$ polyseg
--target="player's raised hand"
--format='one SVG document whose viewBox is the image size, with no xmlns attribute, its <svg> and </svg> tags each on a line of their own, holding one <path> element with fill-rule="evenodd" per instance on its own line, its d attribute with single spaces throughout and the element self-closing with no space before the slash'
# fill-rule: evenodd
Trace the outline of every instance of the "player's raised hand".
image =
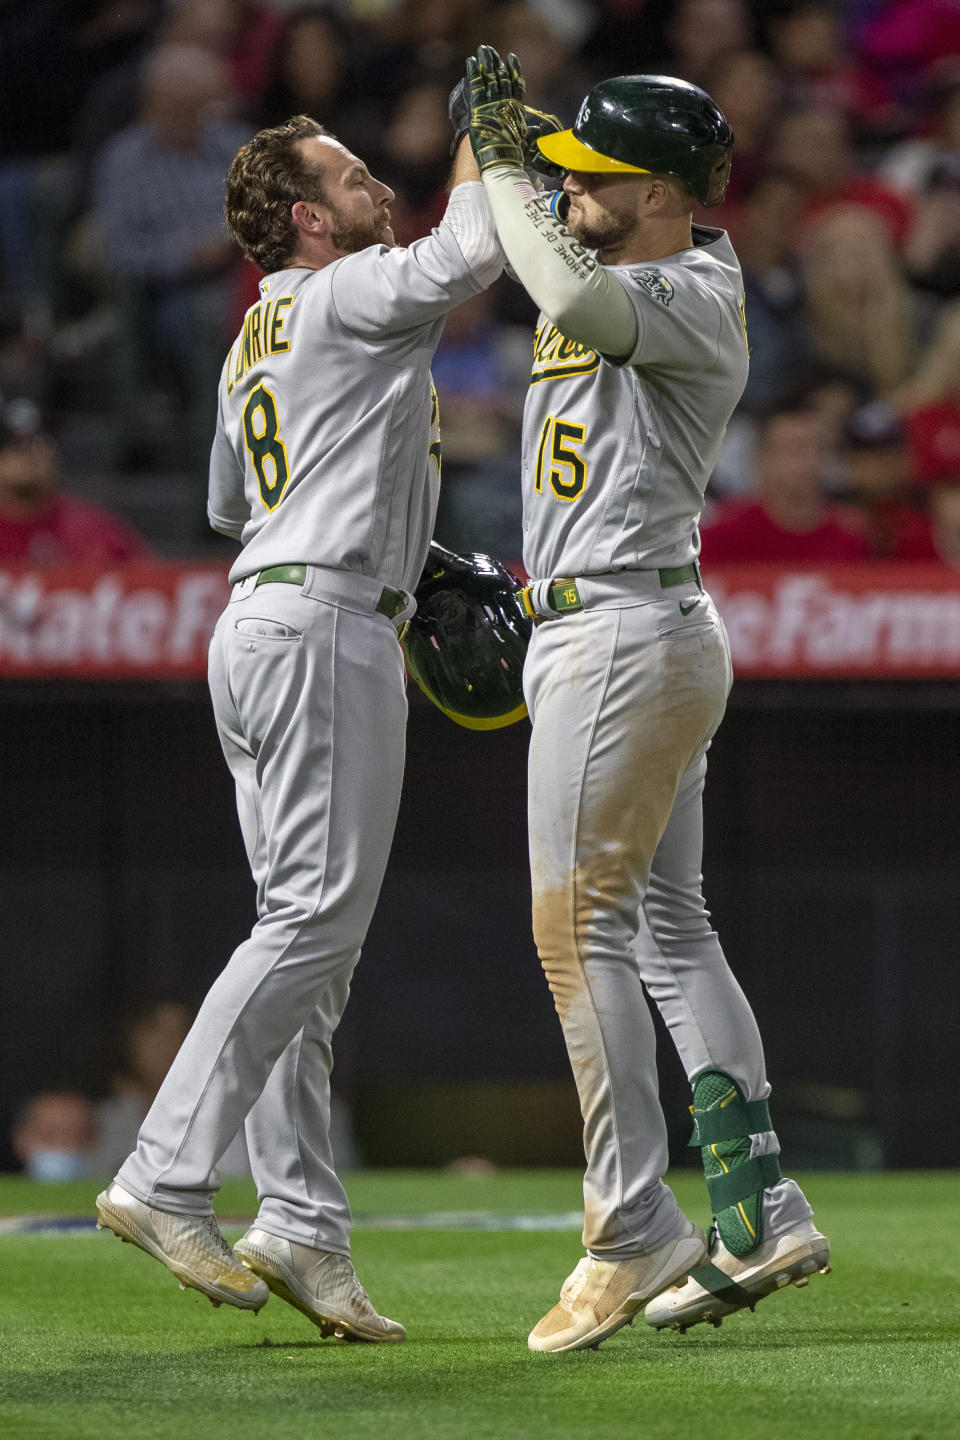
<svg viewBox="0 0 960 1440">
<path fill-rule="evenodd" d="M 549 177 L 565 174 L 563 168 L 548 160 L 538 148 L 537 141 L 544 136 L 558 132 L 564 128 L 558 117 L 524 103 L 525 82 L 518 57 L 511 52 L 503 69 L 509 82 L 510 97 L 505 97 L 503 93 L 505 87 L 502 73 L 499 77 L 499 98 L 513 98 L 523 103 L 526 132 L 523 147 L 523 167 Z M 467 78 L 461 78 L 451 92 L 448 104 L 448 112 L 454 134 L 450 154 L 455 155 L 464 136 L 469 132 L 471 110 L 470 89 Z M 487 55 L 497 53 L 484 45 L 480 49 Z"/>
<path fill-rule="evenodd" d="M 538 148 L 537 141 L 546 136 L 557 133 L 565 127 L 556 115 L 525 105 L 526 135 L 527 135 L 524 164 L 526 169 L 535 171 L 543 175 L 557 178 L 566 173 L 565 168 L 549 160 Z"/>
<path fill-rule="evenodd" d="M 466 77 L 461 77 L 451 91 L 448 102 L 448 114 L 453 131 L 450 153 L 455 156 L 464 137 L 469 133 L 470 123 L 470 105 Z"/>
<path fill-rule="evenodd" d="M 448 114 L 453 130 L 453 139 L 451 145 L 451 154 L 455 155 L 461 141 L 469 133 L 471 104 L 469 84 L 466 77 L 461 77 L 450 92 L 448 103 Z M 511 82 L 514 93 L 514 98 L 522 100 L 523 90 L 525 84 L 517 57 L 511 54 L 508 58 L 513 67 Z M 541 112 L 530 111 L 526 106 L 529 114 L 540 114 Z M 491 47 L 479 47 L 484 51 Z"/>
<path fill-rule="evenodd" d="M 475 56 L 468 57 L 466 64 L 466 91 L 469 108 L 469 129 L 472 147 L 480 172 L 499 163 L 523 167 L 527 140 L 525 111 L 523 97 L 525 85 L 519 61 L 515 55 L 509 54 L 506 65 L 492 46 L 480 45 Z"/>
</svg>

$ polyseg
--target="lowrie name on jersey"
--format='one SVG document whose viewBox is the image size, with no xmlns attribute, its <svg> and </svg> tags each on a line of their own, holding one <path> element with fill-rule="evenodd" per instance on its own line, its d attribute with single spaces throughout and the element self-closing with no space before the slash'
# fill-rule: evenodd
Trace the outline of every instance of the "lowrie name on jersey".
<svg viewBox="0 0 960 1440">
<path fill-rule="evenodd" d="M 271 300 L 261 301 L 250 308 L 245 317 L 243 331 L 230 349 L 226 369 L 226 389 L 229 396 L 248 370 L 265 356 L 288 351 L 290 346 L 283 334 L 288 309 L 293 305 L 295 297 L 287 295 Z"/>
</svg>

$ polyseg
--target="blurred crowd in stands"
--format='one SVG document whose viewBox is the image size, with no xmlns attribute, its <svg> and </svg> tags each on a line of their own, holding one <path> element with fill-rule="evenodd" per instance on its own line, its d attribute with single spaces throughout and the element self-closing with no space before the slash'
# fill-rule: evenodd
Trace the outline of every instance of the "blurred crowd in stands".
<svg viewBox="0 0 960 1440">
<path fill-rule="evenodd" d="M 0 396 L 0 558 L 118 558 L 125 545 L 180 557 L 216 545 L 204 528 L 205 476 L 220 365 L 259 278 L 239 257 L 222 224 L 223 176 L 236 149 L 255 129 L 305 111 L 324 123 L 396 190 L 394 225 L 400 244 L 426 233 L 442 213 L 450 164 L 447 95 L 479 41 L 519 53 L 532 101 L 572 123 L 580 99 L 597 79 L 622 72 L 669 72 L 705 86 L 729 115 L 737 140 L 726 203 L 695 218 L 729 229 L 744 268 L 751 375 L 712 479 L 703 532 L 703 561 L 939 560 L 960 569 L 960 0 L 341 0 L 321 5 L 278 0 L 0 0 Z M 507 278 L 451 315 L 435 366 L 443 435 L 444 491 L 437 535 L 445 544 L 519 558 L 518 447 L 534 315 L 525 294 Z M 72 542 L 51 537 L 54 505 L 66 516 L 72 500 L 90 512 L 75 518 Z M 114 535 L 97 501 L 137 522 L 145 541 L 119 522 Z"/>
<path fill-rule="evenodd" d="M 54 1088 L 38 1092 L 22 1102 L 13 1118 L 10 1139 L 14 1158 L 28 1177 L 45 1183 L 114 1175 L 136 1144 L 139 1129 L 193 1021 L 194 1011 L 173 995 L 145 993 L 125 1004 L 110 1017 L 110 1040 L 98 1065 L 95 1059 L 86 1078 L 83 1088 Z M 338 1088 L 331 1098 L 331 1139 L 342 1168 L 355 1168 L 358 1162 L 350 1108 L 341 1094 L 342 1076 L 338 1075 Z M 250 1175 L 250 1167 L 242 1129 L 230 1144 L 217 1166 L 221 1179 Z"/>
</svg>

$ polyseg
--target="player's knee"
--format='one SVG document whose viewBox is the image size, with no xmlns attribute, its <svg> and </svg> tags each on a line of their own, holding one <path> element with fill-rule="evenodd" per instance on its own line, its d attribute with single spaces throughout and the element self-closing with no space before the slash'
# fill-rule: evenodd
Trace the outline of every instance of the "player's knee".
<svg viewBox="0 0 960 1440">
<path fill-rule="evenodd" d="M 709 913 L 700 890 L 662 892 L 651 885 L 644 902 L 644 914 L 654 939 L 662 946 L 691 944 L 715 936 Z"/>
</svg>

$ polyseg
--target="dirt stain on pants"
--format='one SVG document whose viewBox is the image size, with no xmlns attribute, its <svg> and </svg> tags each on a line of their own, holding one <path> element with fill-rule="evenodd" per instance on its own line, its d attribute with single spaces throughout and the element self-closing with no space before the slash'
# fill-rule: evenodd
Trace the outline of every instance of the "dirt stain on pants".
<svg viewBox="0 0 960 1440">
<path fill-rule="evenodd" d="M 678 1231 L 677 1204 L 660 1178 L 666 1166 L 666 1130 L 658 1095 L 654 1032 L 634 951 L 642 905 L 654 859 L 683 777 L 697 761 L 721 720 L 730 683 L 729 657 L 722 627 L 709 600 L 688 623 L 678 623 L 677 603 L 664 599 L 641 606 L 591 611 L 541 626 L 528 659 L 527 689 L 534 725 L 530 756 L 529 805 L 534 935 L 564 1034 L 581 1102 L 587 1162 L 585 1244 L 610 1255 L 656 1248 Z"/>
</svg>

